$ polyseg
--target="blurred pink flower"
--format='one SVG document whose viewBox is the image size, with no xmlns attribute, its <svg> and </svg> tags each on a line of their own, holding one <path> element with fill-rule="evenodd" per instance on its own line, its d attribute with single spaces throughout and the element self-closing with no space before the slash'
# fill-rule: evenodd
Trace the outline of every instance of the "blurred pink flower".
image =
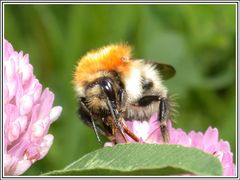
<svg viewBox="0 0 240 180">
<path fill-rule="evenodd" d="M 222 164 L 223 170 L 223 176 L 235 176 L 235 166 L 233 162 L 233 155 L 230 150 L 230 146 L 228 142 L 222 140 L 218 140 L 218 129 L 209 127 L 205 133 L 197 132 L 192 131 L 188 134 L 181 129 L 180 128 L 176 129 L 172 127 L 171 121 L 168 121 L 169 137 L 169 144 L 179 144 L 188 147 L 192 147 L 197 148 L 211 154 L 215 156 L 219 159 Z M 126 121 L 127 127 L 144 143 L 153 143 L 162 144 L 163 140 L 161 134 L 159 121 L 157 119 L 157 113 L 154 113 L 149 121 L 142 121 L 132 120 Z M 117 134 L 116 137 L 117 143 L 125 143 L 125 142 L 120 134 Z M 106 142 L 104 146 L 113 146 L 114 144 L 110 142 Z M 127 136 L 128 142 L 135 142 L 134 140 Z"/>
<path fill-rule="evenodd" d="M 8 41 L 4 40 L 3 67 L 4 78 L 3 82 L 4 94 L 4 112 L 3 116 L 4 130 L 4 175 L 19 175 L 25 172 L 34 162 L 43 158 L 48 152 L 53 142 L 53 135 L 47 133 L 51 123 L 58 119 L 62 111 L 62 107 L 58 106 L 52 107 L 54 99 L 54 95 L 47 87 L 42 93 L 42 86 L 33 74 L 33 68 L 29 61 L 29 56 L 26 54 L 16 52 Z"/>
</svg>

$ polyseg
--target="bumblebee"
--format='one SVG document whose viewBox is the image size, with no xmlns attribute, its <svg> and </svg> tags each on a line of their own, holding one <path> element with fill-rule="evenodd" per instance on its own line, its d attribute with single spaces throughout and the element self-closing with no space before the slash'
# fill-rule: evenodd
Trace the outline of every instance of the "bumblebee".
<svg viewBox="0 0 240 180">
<path fill-rule="evenodd" d="M 110 140 L 114 142 L 116 131 L 120 132 L 126 142 L 126 134 L 136 141 L 140 141 L 127 127 L 124 122 L 124 120 L 133 120 L 131 119 L 142 121 L 148 120 L 154 112 L 158 112 L 158 118 L 162 135 L 164 141 L 168 143 L 168 132 L 166 124 L 167 121 L 171 115 L 171 109 L 170 100 L 167 87 L 163 84 L 163 80 L 167 80 L 175 75 L 175 70 L 171 65 L 154 62 L 141 59 L 133 59 L 131 55 L 132 48 L 125 44 L 112 44 L 89 52 L 81 58 L 75 69 L 73 83 L 78 99 L 79 108 L 78 111 L 81 120 L 90 127 L 94 129 L 98 141 L 101 141 L 99 135 L 100 134 L 104 135 Z"/>
</svg>

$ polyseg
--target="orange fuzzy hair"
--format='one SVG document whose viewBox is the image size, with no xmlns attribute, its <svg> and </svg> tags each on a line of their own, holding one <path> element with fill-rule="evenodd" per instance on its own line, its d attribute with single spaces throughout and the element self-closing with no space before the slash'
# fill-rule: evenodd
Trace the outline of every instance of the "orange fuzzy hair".
<svg viewBox="0 0 240 180">
<path fill-rule="evenodd" d="M 123 44 L 120 44 L 116 45 L 111 45 L 105 46 L 96 50 L 91 51 L 81 58 L 76 68 L 74 75 L 74 84 L 77 85 L 81 85 L 87 82 L 91 81 L 89 77 L 100 71 L 107 71 L 111 70 L 120 71 L 127 71 L 129 64 L 129 63 L 131 56 L 131 47 Z"/>
</svg>

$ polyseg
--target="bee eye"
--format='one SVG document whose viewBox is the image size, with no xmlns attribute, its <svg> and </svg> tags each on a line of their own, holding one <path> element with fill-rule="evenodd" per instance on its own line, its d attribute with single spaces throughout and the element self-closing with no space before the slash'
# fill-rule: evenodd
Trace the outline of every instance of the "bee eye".
<svg viewBox="0 0 240 180">
<path fill-rule="evenodd" d="M 115 92 L 113 86 L 112 80 L 108 78 L 102 78 L 99 82 L 100 87 L 101 87 L 105 94 L 114 105 L 116 104 L 116 99 Z"/>
</svg>

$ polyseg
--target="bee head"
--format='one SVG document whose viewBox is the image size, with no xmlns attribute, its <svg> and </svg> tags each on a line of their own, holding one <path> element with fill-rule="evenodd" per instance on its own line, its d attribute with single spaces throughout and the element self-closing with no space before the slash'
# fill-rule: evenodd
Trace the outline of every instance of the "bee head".
<svg viewBox="0 0 240 180">
<path fill-rule="evenodd" d="M 124 104 L 125 96 L 124 89 L 122 84 L 116 77 L 110 76 L 104 76 L 97 79 L 91 83 L 86 86 L 84 94 L 85 94 L 84 98 L 87 105 L 89 109 L 93 112 L 101 113 L 102 116 L 110 114 L 112 110 L 117 112 L 118 113 L 122 107 L 122 104 Z"/>
<path fill-rule="evenodd" d="M 74 78 L 73 83 L 78 97 L 85 98 L 86 102 L 90 109 L 96 112 L 99 110 L 104 110 L 109 109 L 108 101 L 111 101 L 113 108 L 118 108 L 119 104 L 121 100 L 119 96 L 123 96 L 123 92 L 124 92 L 122 83 L 119 80 L 119 72 L 127 72 L 129 71 L 131 55 L 131 47 L 124 44 L 117 44 L 115 45 L 109 45 L 99 49 L 91 51 L 81 58 L 78 64 L 74 73 Z"/>
</svg>

